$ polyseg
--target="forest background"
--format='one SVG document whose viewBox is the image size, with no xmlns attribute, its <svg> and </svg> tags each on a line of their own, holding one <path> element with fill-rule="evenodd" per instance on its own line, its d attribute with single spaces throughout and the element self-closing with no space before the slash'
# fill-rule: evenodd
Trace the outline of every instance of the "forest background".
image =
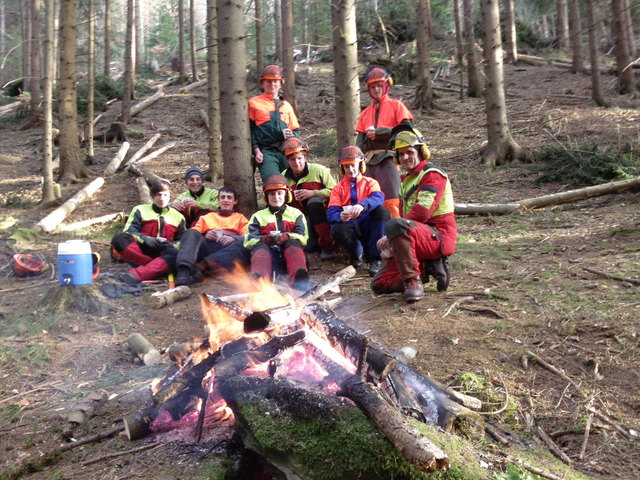
<svg viewBox="0 0 640 480">
<path fill-rule="evenodd" d="M 111 176 L 102 173 L 122 148 L 123 137 L 104 144 L 99 137 L 119 125 L 131 146 L 123 162 L 158 132 L 164 152 L 143 165 L 148 171 L 171 180 L 174 193 L 182 192 L 181 173 L 191 164 L 207 168 L 214 186 L 229 181 L 243 186 L 247 212 L 257 205 L 247 137 L 232 134 L 246 129 L 246 97 L 258 91 L 255 82 L 261 63 L 281 62 L 296 88 L 284 93 L 295 102 L 315 161 L 334 167 L 336 147 L 348 141 L 357 114 L 369 101 L 357 82 L 371 63 L 386 65 L 397 82 L 391 93 L 411 106 L 434 154 L 434 161 L 447 169 L 454 187 L 461 233 L 458 253 L 452 258 L 453 284 L 447 296 L 432 294 L 418 308 L 407 308 L 396 298 L 373 298 L 363 275 L 343 287 L 344 304 L 336 310 L 387 348 L 418 347 L 415 366 L 463 391 L 480 396 L 492 417 L 546 449 L 540 430 L 548 432 L 577 469 L 594 478 L 637 478 L 638 386 L 638 242 L 640 235 L 637 186 L 605 195 L 501 216 L 493 207 L 608 182 L 638 179 L 637 30 L 640 8 L 636 1 L 501 1 L 502 36 L 490 37 L 498 29 L 486 22 L 499 5 L 493 1 L 435 2 L 230 2 L 6 1 L 0 3 L 0 78 L 9 96 L 1 98 L 0 185 L 5 286 L 0 290 L 3 323 L 2 350 L 3 465 L 10 468 L 26 457 L 56 444 L 64 424 L 53 411 L 100 388 L 122 393 L 154 373 L 130 364 L 120 345 L 129 334 L 140 331 L 160 346 L 197 336 L 198 306 L 188 301 L 160 311 L 150 311 L 143 298 L 121 303 L 107 316 L 94 317 L 75 312 L 48 314 L 40 303 L 56 282 L 52 276 L 30 281 L 11 275 L 10 261 L 13 251 L 38 252 L 54 265 L 56 244 L 68 238 L 87 238 L 102 256 L 105 272 L 117 272 L 120 266 L 108 264 L 108 239 L 123 226 L 116 220 L 65 233 L 59 223 L 34 234 L 34 226 L 88 182 L 104 176 L 106 183 L 64 221 L 73 222 L 119 211 L 128 212 L 140 199 L 128 169 Z M 118 439 L 67 456 L 34 478 L 115 478 L 132 476 L 170 478 L 195 468 L 205 479 L 222 459 L 193 453 L 187 444 L 168 443 L 162 447 L 172 458 L 158 466 L 155 454 L 131 453 L 131 461 L 106 460 L 89 469 L 77 463 L 116 449 L 130 449 L 126 440 Z M 492 478 L 536 478 L 502 450 L 491 445 L 475 445 Z M 114 425 L 123 413 L 120 405 L 112 405 L 86 427 L 86 434 Z M 533 353 L 551 361 L 579 383 L 579 389 L 559 375 L 523 363 Z M 322 280 L 342 266 L 312 262 L 312 274 Z M 345 62 L 342 49 L 356 44 L 347 38 L 358 38 L 355 62 Z M 132 106 L 156 95 L 155 103 L 128 119 Z M 543 456 L 543 472 L 563 472 L 562 468 Z M 236 42 L 225 46 L 219 28 L 236 28 L 225 36 Z M 205 82 L 215 67 L 220 69 L 219 82 Z M 215 32 L 206 18 L 224 18 Z M 481 216 L 467 216 L 463 208 L 476 208 Z M 217 57 L 214 47 L 230 49 Z"/>
</svg>

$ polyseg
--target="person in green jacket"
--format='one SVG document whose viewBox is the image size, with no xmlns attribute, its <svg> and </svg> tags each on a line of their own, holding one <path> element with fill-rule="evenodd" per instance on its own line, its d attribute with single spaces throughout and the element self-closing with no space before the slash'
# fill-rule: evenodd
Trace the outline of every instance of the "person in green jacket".
<svg viewBox="0 0 640 480">
<path fill-rule="evenodd" d="M 196 167 L 190 167 L 185 171 L 184 178 L 188 190 L 177 197 L 177 198 L 170 206 L 182 213 L 185 218 L 187 228 L 192 227 L 200 217 L 213 211 L 217 211 L 219 207 L 218 197 L 219 193 L 218 190 L 204 186 L 204 172 L 200 169 Z"/>
</svg>

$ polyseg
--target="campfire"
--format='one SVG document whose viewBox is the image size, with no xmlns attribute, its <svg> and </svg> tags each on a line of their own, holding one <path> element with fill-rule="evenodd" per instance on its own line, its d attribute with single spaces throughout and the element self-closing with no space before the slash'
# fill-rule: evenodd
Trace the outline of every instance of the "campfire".
<svg viewBox="0 0 640 480">
<path fill-rule="evenodd" d="M 239 406 L 245 392 L 268 392 L 267 397 L 278 391 L 291 399 L 303 398 L 309 394 L 325 399 L 330 404 L 336 400 L 352 407 L 356 405 L 403 456 L 421 472 L 448 469 L 448 456 L 423 436 L 408 418 L 473 437 L 482 436 L 484 429 L 481 417 L 466 407 L 473 400 L 439 385 L 407 364 L 398 360 L 345 323 L 332 310 L 312 301 L 354 273 L 350 267 L 297 298 L 293 292 L 283 293 L 273 284 L 260 280 L 242 288 L 253 292 L 223 298 L 202 294 L 200 299 L 208 336 L 187 348 L 165 375 L 152 384 L 153 401 L 147 408 L 125 419 L 125 430 L 131 441 L 153 433 L 179 432 L 184 439 L 199 442 L 208 436 L 238 427 L 238 421 L 247 429 L 246 419 L 242 419 Z"/>
</svg>

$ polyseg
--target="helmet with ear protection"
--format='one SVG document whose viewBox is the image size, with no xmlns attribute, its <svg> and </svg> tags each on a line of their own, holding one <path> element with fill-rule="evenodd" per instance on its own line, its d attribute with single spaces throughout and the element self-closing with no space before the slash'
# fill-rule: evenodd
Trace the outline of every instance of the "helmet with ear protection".
<svg viewBox="0 0 640 480">
<path fill-rule="evenodd" d="M 262 82 L 264 80 L 280 80 L 284 85 L 284 78 L 282 70 L 280 66 L 273 64 L 264 67 L 259 79 L 259 82 Z"/>
<path fill-rule="evenodd" d="M 284 152 L 285 157 L 289 157 L 288 156 L 298 152 L 308 152 L 309 148 L 307 144 L 302 140 L 294 136 L 295 137 L 290 137 L 286 139 L 283 143 L 281 148 Z"/>
<path fill-rule="evenodd" d="M 339 167 L 341 175 L 345 175 L 344 165 L 350 165 L 360 161 L 359 166 L 360 173 L 364 174 L 366 170 L 366 158 L 361 149 L 354 145 L 349 145 L 342 148 L 339 153 Z"/>
<path fill-rule="evenodd" d="M 285 190 L 286 194 L 285 203 L 291 203 L 293 199 L 293 196 L 289 187 L 284 177 L 280 175 L 270 175 L 265 181 L 263 185 L 263 199 L 268 206 L 268 200 L 267 195 L 269 191 L 281 190 Z"/>
<path fill-rule="evenodd" d="M 393 80 L 387 70 L 381 66 L 377 65 L 371 65 L 368 69 L 365 75 L 366 84 L 368 85 L 372 83 L 379 82 L 385 82 L 389 84 L 389 86 L 393 86 Z"/>
<path fill-rule="evenodd" d="M 399 163 L 397 156 L 397 150 L 406 147 L 414 147 L 419 153 L 422 160 L 429 160 L 431 156 L 430 151 L 425 139 L 419 131 L 411 127 L 406 127 L 396 132 L 397 133 L 392 132 L 392 137 L 389 141 L 386 149 L 395 151 L 394 160 L 398 165 Z"/>
</svg>

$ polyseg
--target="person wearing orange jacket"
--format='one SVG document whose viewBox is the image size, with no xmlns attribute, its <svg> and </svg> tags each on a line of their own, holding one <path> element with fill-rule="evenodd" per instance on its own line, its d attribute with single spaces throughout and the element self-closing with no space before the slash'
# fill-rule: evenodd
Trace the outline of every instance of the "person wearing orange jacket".
<svg viewBox="0 0 640 480">
<path fill-rule="evenodd" d="M 279 93 L 284 81 L 282 70 L 278 65 L 267 65 L 262 71 L 259 81 L 263 94 L 250 98 L 248 106 L 253 157 L 260 171 L 263 183 L 270 175 L 279 174 L 288 167 L 281 145 L 288 137 L 299 136 L 299 125 L 297 117 L 290 103 L 280 97 Z"/>
<path fill-rule="evenodd" d="M 367 174 L 377 180 L 385 197 L 384 205 L 394 219 L 401 216 L 399 207 L 400 203 L 399 197 L 400 179 L 398 169 L 393 160 L 393 153 L 386 149 L 393 128 L 401 124 L 412 126 L 413 115 L 402 101 L 390 98 L 389 89 L 393 83 L 391 77 L 383 67 L 375 65 L 369 68 L 365 76 L 367 88 L 372 101 L 371 105 L 364 109 L 359 116 L 355 129 L 357 133 L 356 145 L 362 149 L 367 159 Z"/>
<path fill-rule="evenodd" d="M 239 212 L 235 211 L 238 201 L 237 193 L 232 187 L 224 186 L 219 190 L 218 201 L 220 206 L 218 210 L 201 216 L 193 226 L 187 230 L 182 238 L 176 261 L 177 268 L 175 282 L 177 286 L 190 284 L 202 273 L 216 271 L 220 269 L 231 270 L 235 263 L 248 263 L 248 252 L 242 245 L 247 230 L 248 220 L 244 215 Z"/>
<path fill-rule="evenodd" d="M 342 179 L 332 190 L 327 211 L 327 218 L 331 226 L 331 235 L 339 244 L 343 246 L 350 256 L 350 264 L 356 268 L 362 267 L 364 253 L 369 263 L 369 273 L 372 277 L 382 266 L 380 251 L 377 246 L 377 242 L 384 234 L 385 221 L 389 219 L 389 213 L 383 206 L 384 196 L 377 181 L 373 178 L 362 176 L 366 169 L 365 157 L 361 149 L 353 144 L 340 149 L 339 158 L 340 171 L 343 175 Z"/>
<path fill-rule="evenodd" d="M 282 172 L 293 194 L 292 206 L 302 211 L 306 215 L 309 228 L 309 241 L 305 250 L 309 252 L 321 251 L 320 260 L 328 260 L 334 257 L 334 252 L 337 247 L 330 234 L 330 227 L 327 221 L 326 210 L 331 190 L 337 184 L 328 168 L 319 164 L 307 162 L 308 145 L 298 137 L 289 137 L 283 144 L 283 148 L 289 167 Z"/>
<path fill-rule="evenodd" d="M 136 266 L 120 276 L 120 280 L 131 286 L 139 285 L 141 281 L 154 279 L 174 269 L 178 251 L 176 245 L 185 232 L 185 220 L 181 213 L 174 209 L 169 207 L 170 197 L 169 183 L 165 181 L 155 181 L 149 189 L 153 200 L 151 204 L 137 205 L 130 213 L 123 232 L 115 234 L 111 241 L 112 253 L 115 259 L 123 260 Z"/>
<path fill-rule="evenodd" d="M 404 172 L 401 188 L 402 208 L 403 217 L 391 219 L 386 225 L 386 235 L 378 241 L 378 248 L 384 253 L 385 259 L 384 265 L 372 280 L 371 287 L 376 294 L 402 292 L 407 303 L 420 301 L 424 296 L 423 281 L 427 281 L 430 274 L 437 281 L 437 291 L 446 291 L 451 281 L 446 259 L 456 251 L 457 229 L 454 211 L 454 203 L 451 185 L 446 173 L 441 168 L 429 163 L 430 153 L 424 138 L 417 130 L 411 128 L 397 131 L 390 141 L 390 147 L 395 152 L 396 158 Z"/>
</svg>

